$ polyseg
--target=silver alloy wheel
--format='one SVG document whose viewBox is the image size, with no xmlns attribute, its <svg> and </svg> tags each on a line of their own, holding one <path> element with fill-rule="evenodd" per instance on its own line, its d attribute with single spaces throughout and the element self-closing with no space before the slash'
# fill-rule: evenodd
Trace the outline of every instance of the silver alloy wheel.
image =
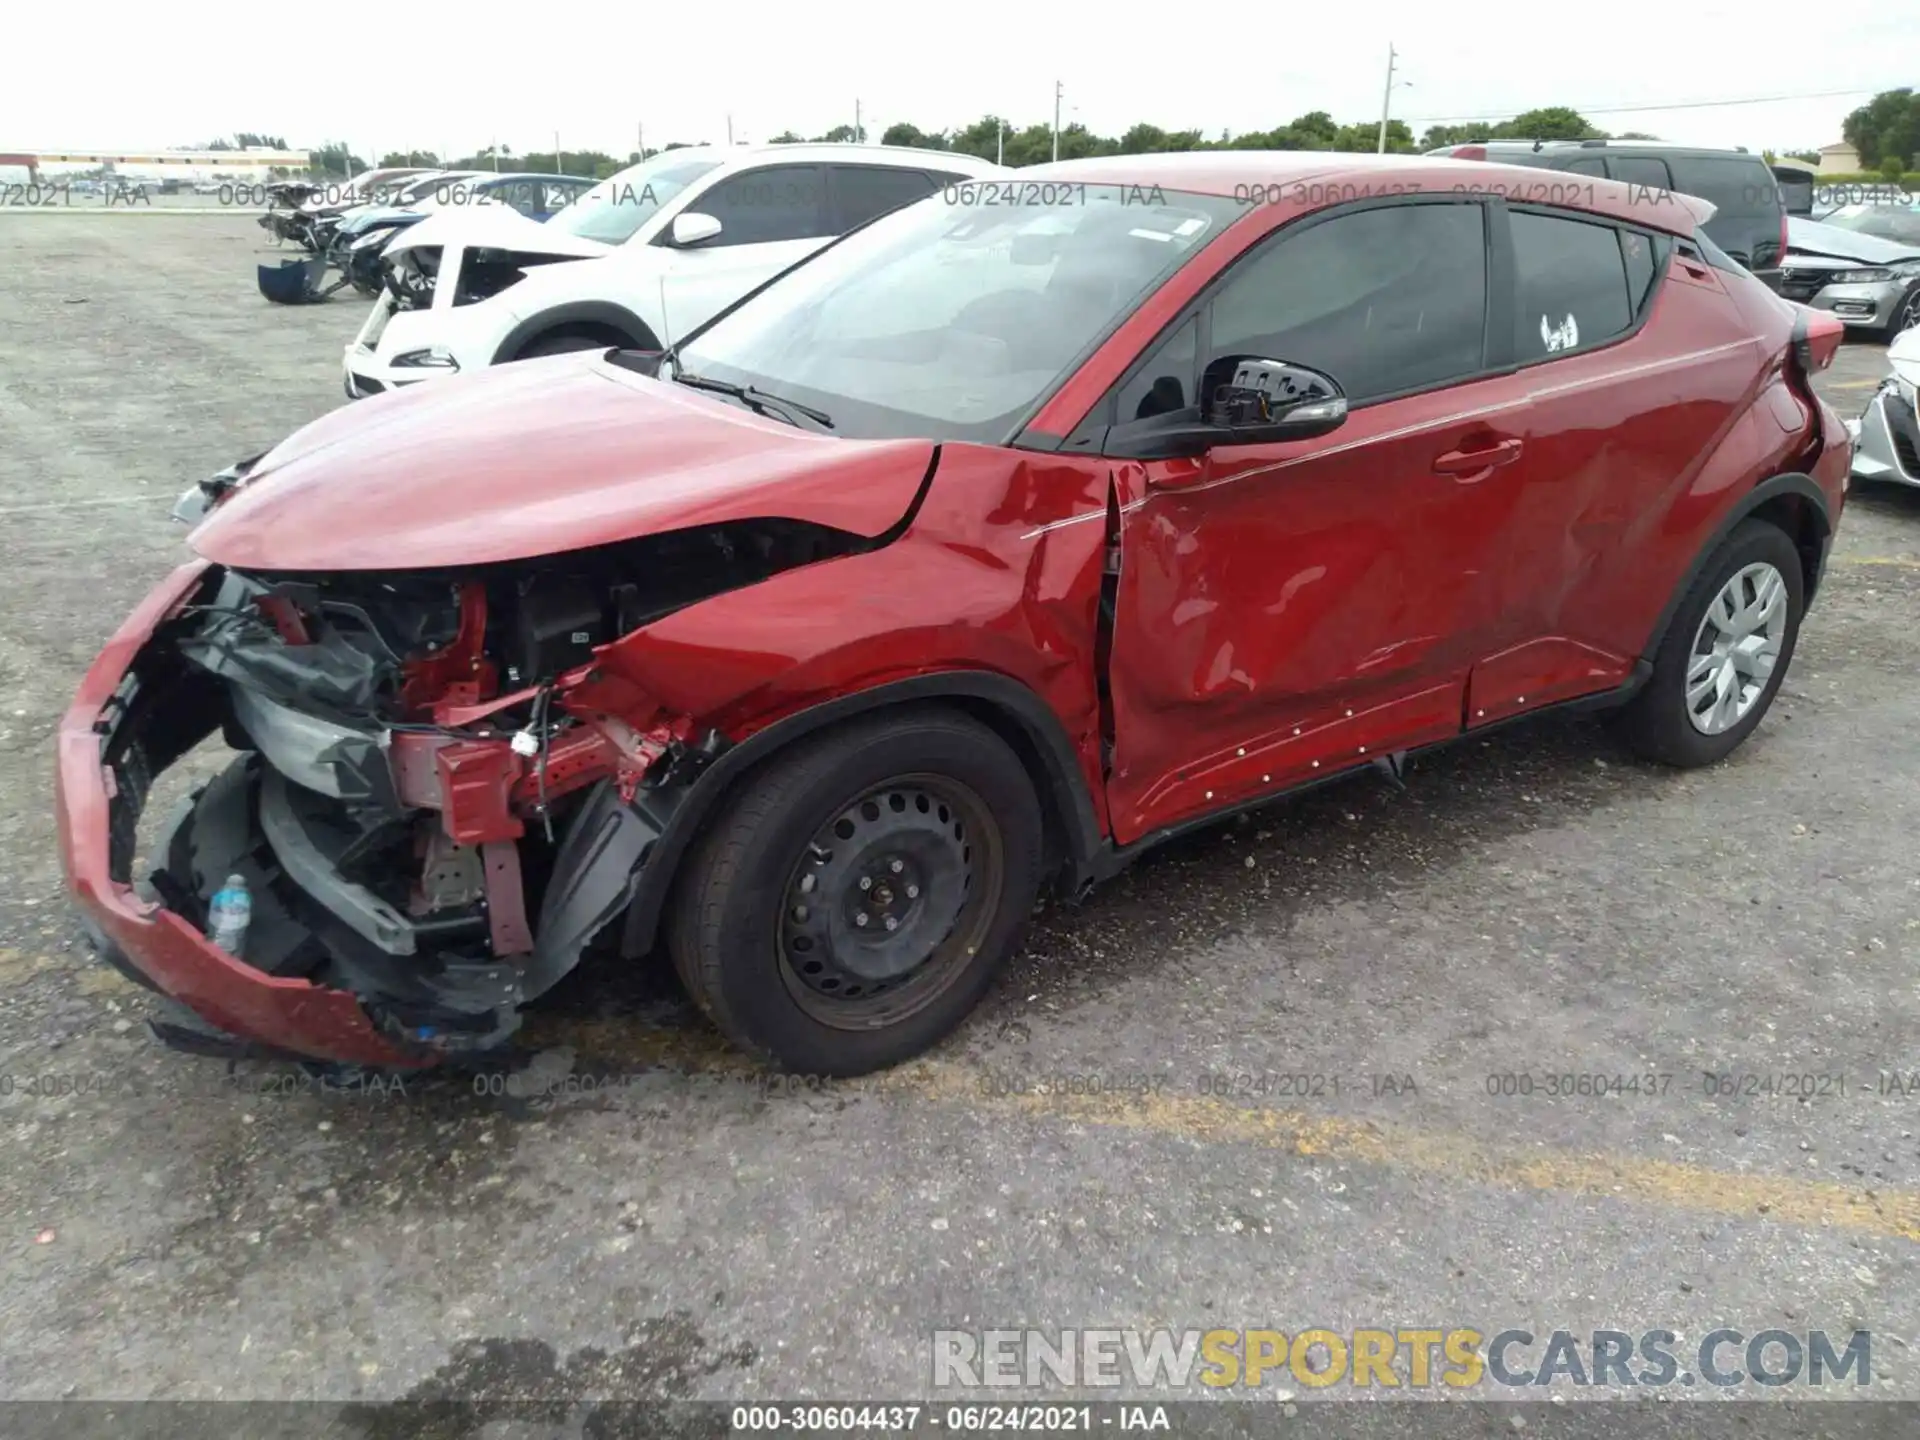
<svg viewBox="0 0 1920 1440">
<path fill-rule="evenodd" d="M 1891 328 L 1894 334 L 1899 334 L 1911 329 L 1920 327 L 1920 289 L 1916 289 L 1906 296 Z"/>
<path fill-rule="evenodd" d="M 1728 580 L 1707 608 L 1695 636 L 1687 665 L 1685 699 L 1689 719 L 1699 733 L 1717 736 L 1742 721 L 1759 701 L 1777 663 L 1787 630 L 1788 592 L 1783 576 L 1771 563 L 1759 562 L 1744 567 Z"/>
</svg>

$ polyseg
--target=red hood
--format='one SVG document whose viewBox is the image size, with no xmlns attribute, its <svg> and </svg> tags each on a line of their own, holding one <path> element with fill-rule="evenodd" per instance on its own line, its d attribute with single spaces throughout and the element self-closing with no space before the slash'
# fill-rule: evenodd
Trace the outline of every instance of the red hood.
<svg viewBox="0 0 1920 1440">
<path fill-rule="evenodd" d="M 555 554 L 654 533 L 736 518 L 783 517 L 809 521 L 872 537 L 904 516 L 931 461 L 933 445 L 923 440 L 849 441 L 807 432 L 682 387 L 652 380 L 594 358 L 576 355 L 522 362 L 350 404 L 297 431 L 262 459 L 245 482 L 190 535 L 191 547 L 209 560 L 236 568 L 312 572 L 454 567 Z"/>
</svg>

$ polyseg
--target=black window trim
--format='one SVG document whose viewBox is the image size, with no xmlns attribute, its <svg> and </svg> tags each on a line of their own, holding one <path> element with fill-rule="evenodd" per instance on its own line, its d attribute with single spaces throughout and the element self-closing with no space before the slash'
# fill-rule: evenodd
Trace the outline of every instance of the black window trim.
<svg viewBox="0 0 1920 1440">
<path fill-rule="evenodd" d="M 1505 238 L 1506 280 L 1500 291 L 1509 303 L 1509 315 L 1501 333 L 1505 340 L 1507 364 L 1505 374 L 1597 353 L 1635 338 L 1646 325 L 1665 280 L 1678 237 L 1643 227 L 1624 223 L 1601 213 L 1527 202 L 1510 204 L 1497 198 L 1498 228 Z M 1510 214 L 1515 211 L 1611 229 L 1617 241 L 1622 233 L 1636 233 L 1648 239 L 1655 252 L 1654 274 L 1626 329 L 1596 344 L 1519 361 L 1515 354 L 1515 332 L 1511 307 L 1517 304 L 1517 268 L 1513 256 Z"/>
<path fill-rule="evenodd" d="M 1108 448 L 1109 433 L 1118 426 L 1116 406 L 1119 393 L 1139 375 L 1164 342 L 1171 339 L 1190 318 L 1197 318 L 1194 387 L 1211 351 L 1211 303 L 1236 272 L 1288 238 L 1333 219 L 1374 209 L 1419 205 L 1475 205 L 1482 210 L 1487 302 L 1481 370 L 1354 403 L 1353 412 L 1512 371 L 1511 258 L 1507 255 L 1507 320 L 1504 331 L 1496 330 L 1495 311 L 1503 308 L 1496 261 L 1499 247 L 1492 212 L 1499 199 L 1442 194 L 1398 194 L 1320 208 L 1271 229 L 1236 256 L 1154 334 L 1061 444 L 1046 447 L 1064 452 L 1095 453 L 1117 459 L 1130 458 Z M 1508 355 L 1505 364 L 1494 364 L 1495 336 L 1504 334 Z"/>
</svg>

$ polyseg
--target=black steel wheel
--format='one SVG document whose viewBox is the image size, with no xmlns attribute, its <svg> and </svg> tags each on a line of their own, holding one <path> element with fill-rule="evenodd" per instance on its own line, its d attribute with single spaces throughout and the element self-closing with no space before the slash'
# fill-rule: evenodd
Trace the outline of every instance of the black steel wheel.
<svg viewBox="0 0 1920 1440">
<path fill-rule="evenodd" d="M 1041 864 L 1041 819 L 1037 797 L 1019 758 L 994 731 L 962 715 L 930 708 L 850 726 L 802 743 L 747 774 L 685 862 L 668 920 L 668 945 L 687 990 L 731 1040 L 792 1070 L 829 1075 L 856 1075 L 897 1063 L 939 1040 L 969 1012 L 1013 947 L 1037 893 Z"/>
</svg>

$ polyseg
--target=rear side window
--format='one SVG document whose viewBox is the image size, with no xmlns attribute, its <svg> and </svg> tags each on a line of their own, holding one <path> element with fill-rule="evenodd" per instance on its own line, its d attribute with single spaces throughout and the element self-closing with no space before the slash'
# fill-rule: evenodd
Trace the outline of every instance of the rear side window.
<svg viewBox="0 0 1920 1440">
<path fill-rule="evenodd" d="M 1615 227 L 1514 210 L 1510 216 L 1516 275 L 1516 358 L 1523 363 L 1588 349 L 1617 337 L 1631 327 L 1635 308 L 1630 301 L 1628 268 Z"/>
<path fill-rule="evenodd" d="M 1750 268 L 1768 268 L 1780 262 L 1781 222 L 1784 210 L 1778 187 L 1769 169 L 1755 157 L 1675 156 L 1670 162 L 1674 190 L 1708 200 L 1716 206 L 1715 216 L 1704 226 L 1708 234 L 1739 263 Z"/>
<path fill-rule="evenodd" d="M 900 206 L 922 199 L 936 188 L 934 180 L 923 172 L 908 169 L 873 166 L 834 166 L 832 172 L 835 194 L 835 232 L 844 233 Z"/>
<path fill-rule="evenodd" d="M 1585 156 L 1570 161 L 1564 168 L 1570 172 L 1604 177 L 1606 173 L 1604 160 L 1596 156 Z"/>
<path fill-rule="evenodd" d="M 1612 160 L 1613 178 L 1628 184 L 1664 191 L 1676 188 L 1664 160 L 1654 157 L 1617 157 Z"/>
</svg>

